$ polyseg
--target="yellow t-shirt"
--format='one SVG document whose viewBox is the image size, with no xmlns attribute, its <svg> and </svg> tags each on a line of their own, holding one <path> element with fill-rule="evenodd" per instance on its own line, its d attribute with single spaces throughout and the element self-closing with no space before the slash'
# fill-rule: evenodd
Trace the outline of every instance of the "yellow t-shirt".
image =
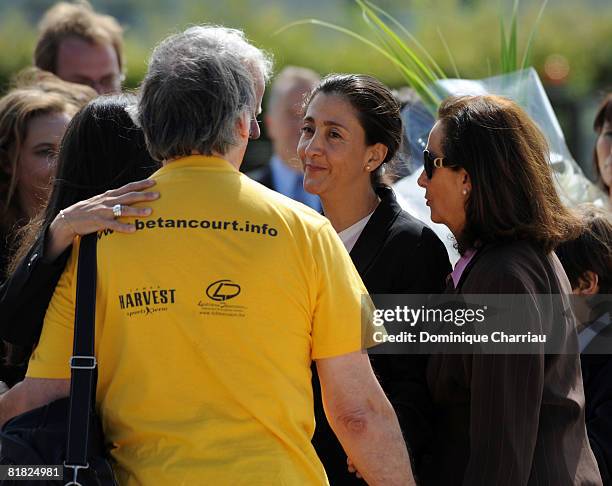
<svg viewBox="0 0 612 486">
<path fill-rule="evenodd" d="M 112 454 L 120 484 L 184 485 L 288 485 L 327 484 L 325 472 L 310 442 L 314 427 L 310 366 L 311 360 L 349 353 L 361 349 L 361 295 L 367 293 L 345 249 L 328 221 L 319 214 L 249 179 L 222 159 L 192 155 L 167 165 L 153 175 L 161 195 L 149 218 L 135 220 L 138 230 L 133 234 L 99 233 L 96 322 L 96 350 L 99 366 L 97 398 L 107 439 L 115 444 Z M 77 245 L 58 285 L 46 315 L 41 340 L 30 361 L 28 377 L 70 378 L 68 361 L 72 351 Z"/>
</svg>

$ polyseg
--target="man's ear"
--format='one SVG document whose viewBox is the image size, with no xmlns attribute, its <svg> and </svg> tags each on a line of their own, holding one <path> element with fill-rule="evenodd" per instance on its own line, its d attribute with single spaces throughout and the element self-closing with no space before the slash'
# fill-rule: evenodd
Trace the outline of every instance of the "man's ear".
<svg viewBox="0 0 612 486">
<path fill-rule="evenodd" d="M 249 113 L 245 111 L 240 116 L 237 121 L 237 129 L 239 134 L 241 138 L 248 139 L 250 135 L 250 117 Z"/>
<path fill-rule="evenodd" d="M 596 272 L 590 271 L 585 271 L 578 279 L 578 286 L 576 290 L 577 295 L 594 295 L 599 293 L 598 276 Z"/>
</svg>

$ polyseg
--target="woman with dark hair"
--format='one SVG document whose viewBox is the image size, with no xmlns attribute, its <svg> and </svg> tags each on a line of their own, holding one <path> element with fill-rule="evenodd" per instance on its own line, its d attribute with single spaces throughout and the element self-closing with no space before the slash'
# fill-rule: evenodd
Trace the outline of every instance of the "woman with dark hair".
<svg viewBox="0 0 612 486">
<path fill-rule="evenodd" d="M 150 208 L 134 208 L 130 204 L 157 199 L 158 194 L 153 192 L 139 192 L 152 186 L 153 182 L 143 179 L 155 171 L 159 165 L 147 153 L 142 131 L 134 125 L 125 109 L 136 102 L 135 96 L 125 94 L 97 98 L 78 112 L 70 123 L 62 141 L 57 162 L 57 172 L 47 208 L 21 230 L 18 248 L 9 265 L 11 276 L 0 288 L 0 338 L 4 341 L 5 349 L 3 356 L 8 361 L 0 379 L 11 385 L 23 378 L 30 350 L 38 341 L 46 309 L 58 280 L 65 266 L 73 239 L 77 236 L 102 230 L 124 232 L 134 232 L 134 226 L 115 221 L 118 212 L 125 216 L 147 216 L 151 212 Z"/>
<path fill-rule="evenodd" d="M 601 187 L 608 195 L 612 205 L 612 93 L 609 93 L 601 104 L 596 115 L 594 122 L 594 129 L 598 136 L 594 152 L 594 168 L 598 178 L 598 182 Z"/>
<path fill-rule="evenodd" d="M 544 331 L 553 332 L 556 340 L 555 354 L 546 354 L 543 344 L 529 354 L 436 354 L 429 358 L 427 377 L 434 404 L 434 439 L 431 462 L 419 472 L 422 485 L 556 485 L 601 485 L 601 479 L 586 437 L 584 417 L 584 395 L 576 344 L 575 321 L 571 312 L 564 312 L 571 289 L 562 267 L 553 251 L 558 244 L 577 235 L 581 224 L 562 204 L 555 190 L 544 136 L 519 106 L 510 100 L 494 96 L 449 97 L 439 108 L 438 119 L 430 133 L 419 184 L 427 190 L 425 195 L 433 221 L 447 225 L 455 236 L 461 257 L 452 274 L 446 292 L 456 294 L 522 294 L 520 311 L 524 321 L 513 320 L 513 326 L 540 334 Z"/>
<path fill-rule="evenodd" d="M 428 227 L 402 210 L 396 201 L 393 191 L 383 183 L 383 174 L 392 163 L 401 143 L 402 127 L 398 104 L 389 90 L 375 78 L 362 75 L 329 75 L 311 92 L 305 104 L 302 133 L 298 146 L 298 155 L 304 167 L 304 189 L 320 197 L 324 212 L 338 233 L 370 294 L 426 294 L 441 291 L 451 266 L 444 245 Z M 381 384 L 395 409 L 417 470 L 423 448 L 430 435 L 430 405 L 425 379 L 426 356 L 373 355 L 369 357 Z M 314 382 L 316 425 L 313 443 L 325 467 L 331 484 L 358 484 L 363 482 L 348 472 L 345 453 L 325 420 L 316 373 Z"/>
</svg>

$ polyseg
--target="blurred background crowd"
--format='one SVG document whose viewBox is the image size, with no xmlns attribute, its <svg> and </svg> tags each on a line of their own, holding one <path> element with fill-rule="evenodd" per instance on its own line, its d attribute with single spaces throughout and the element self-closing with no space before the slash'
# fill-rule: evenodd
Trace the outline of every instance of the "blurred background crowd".
<svg viewBox="0 0 612 486">
<path fill-rule="evenodd" d="M 293 0 L 232 0 L 224 2 L 183 0 L 95 0 L 91 3 L 98 11 L 114 16 L 124 30 L 124 52 L 122 68 L 125 76 L 124 87 L 133 88 L 142 80 L 151 49 L 161 38 L 187 25 L 206 22 L 238 27 L 244 30 L 254 42 L 274 55 L 276 72 L 286 65 L 304 66 L 322 74 L 333 72 L 360 72 L 374 75 L 393 89 L 405 84 L 400 74 L 390 62 L 352 38 L 318 26 L 298 26 L 275 36 L 277 30 L 296 20 L 311 18 L 332 22 L 366 35 L 360 9 L 353 0 L 315 0 L 308 2 Z M 587 175 L 594 178 L 591 161 L 594 138 L 592 123 L 597 106 L 612 79 L 612 60 L 607 49 L 612 18 L 612 4 L 605 0 L 554 0 L 548 2 L 532 44 L 531 63 L 538 72 L 561 124 L 570 150 Z M 381 0 L 375 3 L 390 13 L 420 41 L 448 76 L 455 77 L 454 63 L 461 78 L 479 79 L 498 73 L 500 16 L 510 17 L 513 1 L 491 2 L 483 0 Z M 0 94 L 7 89 L 10 77 L 32 62 L 32 55 L 38 36 L 37 26 L 46 10 L 54 3 L 50 0 L 0 0 Z M 266 164 L 272 151 L 268 136 L 268 126 L 263 123 L 261 140 L 251 143 L 244 165 L 247 169 Z M 519 45 L 524 46 L 543 2 L 530 0 L 519 4 Z"/>
</svg>

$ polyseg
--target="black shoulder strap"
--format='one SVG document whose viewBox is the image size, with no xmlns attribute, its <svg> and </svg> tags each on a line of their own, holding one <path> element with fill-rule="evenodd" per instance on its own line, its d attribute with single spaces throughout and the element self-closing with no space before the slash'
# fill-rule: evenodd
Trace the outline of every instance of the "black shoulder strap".
<svg viewBox="0 0 612 486">
<path fill-rule="evenodd" d="M 81 237 L 77 273 L 77 283 L 75 313 L 73 355 L 71 359 L 71 382 L 66 461 L 67 465 L 87 467 L 90 415 L 93 411 L 95 406 L 95 392 L 97 380 L 97 365 L 94 348 L 95 330 L 95 316 L 97 261 L 96 255 L 97 233 Z"/>
</svg>

